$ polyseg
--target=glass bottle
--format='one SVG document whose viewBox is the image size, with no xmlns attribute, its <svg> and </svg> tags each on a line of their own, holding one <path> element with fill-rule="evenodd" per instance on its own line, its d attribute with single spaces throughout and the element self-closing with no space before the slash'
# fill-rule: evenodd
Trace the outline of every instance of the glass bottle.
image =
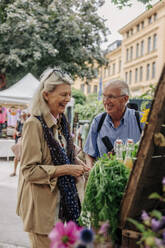
<svg viewBox="0 0 165 248">
<path fill-rule="evenodd" d="M 123 162 L 123 141 L 120 139 L 116 139 L 114 146 L 115 153 L 116 155 L 116 159 L 121 162 Z"/>
<path fill-rule="evenodd" d="M 126 153 L 124 163 L 127 168 L 132 169 L 133 165 L 132 152 L 134 149 L 134 143 L 132 139 L 128 139 L 126 145 Z"/>
</svg>

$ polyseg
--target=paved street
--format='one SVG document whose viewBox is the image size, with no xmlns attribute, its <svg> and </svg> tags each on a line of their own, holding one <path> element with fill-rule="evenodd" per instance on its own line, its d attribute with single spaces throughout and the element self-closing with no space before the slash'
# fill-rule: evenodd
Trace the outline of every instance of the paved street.
<svg viewBox="0 0 165 248">
<path fill-rule="evenodd" d="M 17 187 L 18 175 L 15 177 L 10 177 L 9 174 L 12 173 L 13 169 L 13 161 L 0 160 L 0 214 L 0 248 L 29 248 L 29 242 L 27 234 L 23 230 L 22 222 L 20 218 L 16 215 L 15 210 L 16 212 L 17 192 Z"/>
</svg>

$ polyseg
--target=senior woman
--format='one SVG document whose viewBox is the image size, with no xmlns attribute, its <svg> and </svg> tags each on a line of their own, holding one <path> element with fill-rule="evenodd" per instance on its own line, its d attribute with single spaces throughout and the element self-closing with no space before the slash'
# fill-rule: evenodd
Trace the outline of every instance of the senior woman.
<svg viewBox="0 0 165 248">
<path fill-rule="evenodd" d="M 84 164 L 76 161 L 72 139 L 69 130 L 69 126 L 64 114 L 65 108 L 71 97 L 71 87 L 72 81 L 70 77 L 57 68 L 46 70 L 41 77 L 41 81 L 40 86 L 34 96 L 31 108 L 31 116 L 24 125 L 22 137 L 22 151 L 18 191 L 17 214 L 22 218 L 24 226 L 24 230 L 28 232 L 32 248 L 48 248 L 50 244 L 48 234 L 52 229 L 58 214 L 59 219 L 66 223 L 70 220 L 77 222 L 81 210 L 80 201 L 76 185 L 77 179 L 90 169 Z"/>
</svg>

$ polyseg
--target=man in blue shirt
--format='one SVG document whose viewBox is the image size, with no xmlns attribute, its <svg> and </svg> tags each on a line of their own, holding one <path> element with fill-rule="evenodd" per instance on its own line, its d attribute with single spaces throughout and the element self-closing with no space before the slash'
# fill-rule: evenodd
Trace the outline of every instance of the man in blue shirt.
<svg viewBox="0 0 165 248">
<path fill-rule="evenodd" d="M 98 125 L 103 113 L 100 114 L 95 117 L 91 125 L 86 142 L 84 149 L 86 160 L 88 166 L 92 167 L 94 162 L 96 158 L 101 157 L 103 154 L 109 152 L 101 139 L 107 135 L 113 146 L 116 139 L 122 139 L 124 143 L 129 139 L 133 139 L 134 143 L 139 141 L 141 133 L 138 125 L 137 120 L 134 109 L 130 109 L 126 107 L 129 97 L 129 88 L 126 82 L 119 80 L 115 80 L 117 81 L 108 82 L 105 86 L 103 90 L 103 102 L 105 110 L 107 114 L 101 128 L 99 132 L 97 132 Z"/>
</svg>

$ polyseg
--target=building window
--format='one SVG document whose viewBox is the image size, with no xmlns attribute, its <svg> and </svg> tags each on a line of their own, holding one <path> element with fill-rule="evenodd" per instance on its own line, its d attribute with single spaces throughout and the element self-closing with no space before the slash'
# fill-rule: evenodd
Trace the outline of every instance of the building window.
<svg viewBox="0 0 165 248">
<path fill-rule="evenodd" d="M 148 24 L 151 24 L 152 22 L 152 16 L 148 17 Z"/>
<path fill-rule="evenodd" d="M 91 85 L 87 85 L 87 93 L 90 94 L 91 92 Z"/>
<path fill-rule="evenodd" d="M 80 84 L 82 85 L 80 86 L 82 91 L 83 92 L 84 92 L 85 86 L 84 84 Z"/>
<path fill-rule="evenodd" d="M 136 68 L 135 71 L 135 83 L 137 83 L 138 79 L 138 68 Z"/>
<path fill-rule="evenodd" d="M 144 26 L 144 21 L 142 21 L 141 23 L 141 27 L 143 30 Z"/>
<path fill-rule="evenodd" d="M 129 84 L 131 84 L 132 80 L 132 71 L 130 69 L 129 74 Z"/>
<path fill-rule="evenodd" d="M 148 53 L 152 52 L 151 51 L 151 37 L 148 37 Z"/>
<path fill-rule="evenodd" d="M 131 45 L 130 52 L 130 60 L 134 59 L 133 58 L 133 47 Z"/>
<path fill-rule="evenodd" d="M 145 55 L 144 54 L 144 40 L 142 40 L 141 43 L 141 56 Z"/>
<path fill-rule="evenodd" d="M 126 62 L 128 62 L 129 58 L 129 49 L 127 47 L 126 52 Z"/>
<path fill-rule="evenodd" d="M 153 18 L 155 22 L 157 19 L 157 13 L 154 13 Z"/>
<path fill-rule="evenodd" d="M 146 80 L 149 80 L 150 76 L 150 64 L 147 64 L 146 78 Z"/>
<path fill-rule="evenodd" d="M 156 63 L 154 61 L 152 64 L 152 79 L 155 78 L 156 70 Z"/>
<path fill-rule="evenodd" d="M 129 38 L 129 31 L 126 32 L 126 37 Z"/>
<path fill-rule="evenodd" d="M 140 28 L 140 27 L 139 23 L 136 27 L 137 32 L 139 32 Z"/>
<path fill-rule="evenodd" d="M 141 82 L 143 79 L 143 67 L 141 65 L 140 70 L 139 81 Z"/>
<path fill-rule="evenodd" d="M 119 72 L 121 72 L 121 60 L 119 60 Z"/>
<path fill-rule="evenodd" d="M 97 93 L 97 87 L 98 89 L 97 85 L 95 85 L 94 84 L 93 93 Z"/>
<path fill-rule="evenodd" d="M 153 49 L 154 51 L 157 47 L 157 34 L 154 34 L 153 39 Z"/>
<path fill-rule="evenodd" d="M 139 43 L 137 43 L 136 46 L 136 58 L 140 57 L 139 56 Z"/>
<path fill-rule="evenodd" d="M 131 35 L 133 35 L 133 29 L 131 29 L 130 32 Z"/>
<path fill-rule="evenodd" d="M 125 80 L 127 84 L 128 82 L 128 72 L 125 72 Z"/>
<path fill-rule="evenodd" d="M 115 73 L 115 67 L 116 67 L 114 62 L 113 67 L 113 76 Z"/>
</svg>

